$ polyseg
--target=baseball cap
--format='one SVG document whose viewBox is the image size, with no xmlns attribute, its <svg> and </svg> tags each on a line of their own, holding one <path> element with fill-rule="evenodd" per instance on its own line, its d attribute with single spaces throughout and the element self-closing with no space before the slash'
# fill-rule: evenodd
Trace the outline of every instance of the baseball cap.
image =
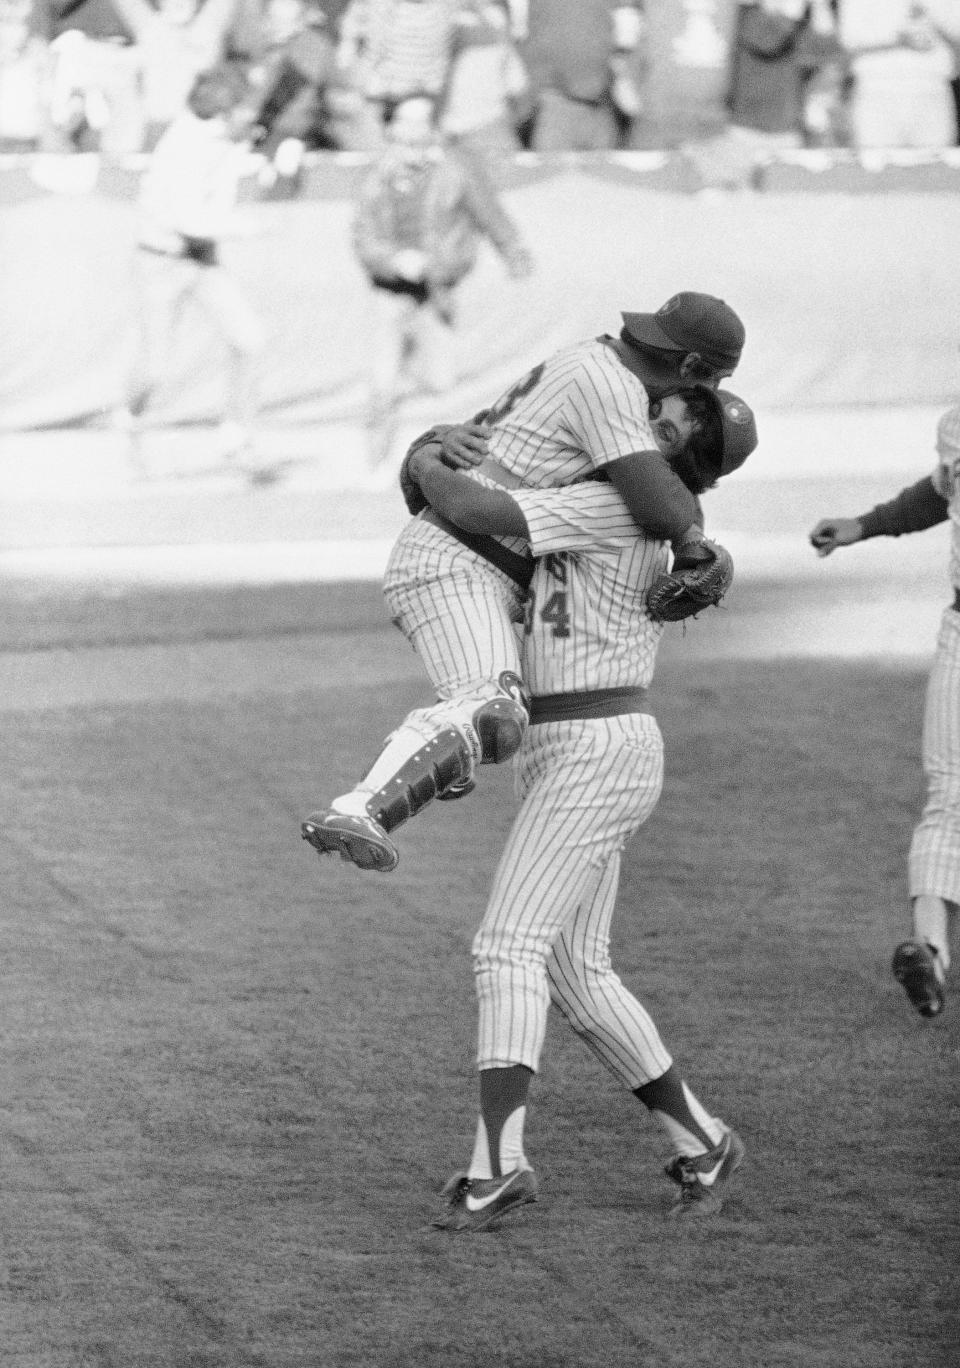
<svg viewBox="0 0 960 1368">
<path fill-rule="evenodd" d="M 715 391 L 705 386 L 697 386 L 705 395 L 709 395 L 717 411 L 722 431 L 722 448 L 718 475 L 726 475 L 739 468 L 759 444 L 755 417 L 749 405 L 741 398 L 728 390 L 720 389 Z"/>
<path fill-rule="evenodd" d="M 745 327 L 736 312 L 722 300 L 711 295 L 695 292 L 682 292 L 674 295 L 654 313 L 622 313 L 624 328 L 628 337 L 642 345 L 685 353 L 698 352 L 706 362 L 717 367 L 735 367 L 739 361 L 745 340 Z"/>
</svg>

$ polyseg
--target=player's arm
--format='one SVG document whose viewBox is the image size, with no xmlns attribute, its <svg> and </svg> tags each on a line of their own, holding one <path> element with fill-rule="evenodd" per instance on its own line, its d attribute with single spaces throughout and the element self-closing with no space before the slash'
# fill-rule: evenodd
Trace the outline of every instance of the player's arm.
<svg viewBox="0 0 960 1368">
<path fill-rule="evenodd" d="M 400 488 L 408 510 L 413 516 L 424 509 L 428 503 L 413 472 L 414 458 L 420 449 L 428 445 L 438 446 L 441 460 L 451 468 L 467 469 L 482 462 L 486 453 L 491 429 L 483 424 L 473 422 L 453 425 L 439 424 L 417 437 L 409 447 L 399 471 Z"/>
<path fill-rule="evenodd" d="M 928 476 L 905 488 L 893 499 L 857 517 L 835 517 L 820 520 L 810 533 L 810 541 L 821 557 L 831 554 L 835 549 L 877 536 L 897 536 L 925 530 L 946 520 L 948 516 L 948 500 L 937 490 L 932 476 Z"/>
<path fill-rule="evenodd" d="M 428 503 L 435 511 L 467 532 L 527 538 L 528 534 L 526 519 L 517 503 L 507 490 L 500 488 L 488 488 L 444 463 L 439 443 L 425 443 L 416 449 L 410 456 L 410 472 Z"/>
<path fill-rule="evenodd" d="M 687 487 L 658 450 L 650 450 L 631 454 L 607 463 L 603 468 L 625 503 L 639 529 L 651 537 L 668 541 L 675 547 L 702 535 L 703 513 L 699 500 Z"/>
</svg>

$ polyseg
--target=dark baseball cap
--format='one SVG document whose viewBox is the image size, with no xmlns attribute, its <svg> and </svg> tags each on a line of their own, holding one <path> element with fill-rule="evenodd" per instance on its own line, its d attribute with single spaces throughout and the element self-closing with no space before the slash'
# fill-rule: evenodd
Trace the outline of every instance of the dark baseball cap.
<svg viewBox="0 0 960 1368">
<path fill-rule="evenodd" d="M 681 292 L 673 296 L 654 313 L 622 313 L 624 329 L 628 337 L 641 345 L 684 353 L 697 352 L 709 364 L 719 368 L 735 368 L 739 361 L 745 340 L 745 327 L 736 312 L 722 300 L 711 295 L 694 292 Z"/>
<path fill-rule="evenodd" d="M 714 390 L 706 386 L 696 386 L 700 391 L 712 401 L 720 421 L 722 436 L 722 449 L 720 455 L 719 476 L 726 475 L 739 468 L 759 444 L 755 417 L 751 408 L 742 398 L 727 390 L 722 389 Z"/>
</svg>

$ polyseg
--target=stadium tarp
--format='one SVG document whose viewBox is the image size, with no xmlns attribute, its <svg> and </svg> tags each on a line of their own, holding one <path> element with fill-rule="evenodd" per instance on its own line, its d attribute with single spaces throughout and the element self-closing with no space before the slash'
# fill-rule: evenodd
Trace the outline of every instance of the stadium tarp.
<svg viewBox="0 0 960 1368">
<path fill-rule="evenodd" d="M 537 268 L 531 279 L 513 283 L 489 247 L 461 289 L 457 350 L 462 382 L 433 405 L 436 419 L 466 416 L 548 351 L 566 342 L 618 328 L 620 311 L 653 308 L 678 289 L 699 289 L 723 296 L 747 323 L 748 342 L 736 383 L 757 407 L 946 402 L 958 391 L 960 327 L 960 203 L 957 155 L 856 159 L 849 155 L 784 158 L 768 170 L 764 191 L 689 193 L 680 160 L 665 153 L 627 153 L 584 157 L 520 157 L 497 172 L 502 194 L 534 253 Z M 0 423 L 6 431 L 102 421 L 121 396 L 136 303 L 132 282 L 139 164 L 103 165 L 96 159 L 6 158 L 0 159 Z M 297 197 L 248 207 L 262 218 L 260 233 L 228 244 L 223 255 L 261 313 L 270 337 L 261 375 L 266 409 L 276 423 L 352 422 L 363 412 L 369 344 L 368 293 L 349 241 L 353 197 L 364 159 L 332 154 L 313 158 Z M 156 415 L 161 422 L 204 421 L 219 411 L 223 382 L 218 343 L 194 319 L 183 331 Z"/>
</svg>

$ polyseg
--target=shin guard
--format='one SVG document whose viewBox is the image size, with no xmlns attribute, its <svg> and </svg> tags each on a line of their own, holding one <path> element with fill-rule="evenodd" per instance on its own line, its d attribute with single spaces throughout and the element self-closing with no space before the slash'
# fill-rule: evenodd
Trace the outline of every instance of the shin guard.
<svg viewBox="0 0 960 1368">
<path fill-rule="evenodd" d="M 404 762 L 398 772 L 367 801 L 367 811 L 388 832 L 415 815 L 428 803 L 451 787 L 466 783 L 472 777 L 473 757 L 463 735 L 452 726 L 440 731 Z"/>
</svg>

